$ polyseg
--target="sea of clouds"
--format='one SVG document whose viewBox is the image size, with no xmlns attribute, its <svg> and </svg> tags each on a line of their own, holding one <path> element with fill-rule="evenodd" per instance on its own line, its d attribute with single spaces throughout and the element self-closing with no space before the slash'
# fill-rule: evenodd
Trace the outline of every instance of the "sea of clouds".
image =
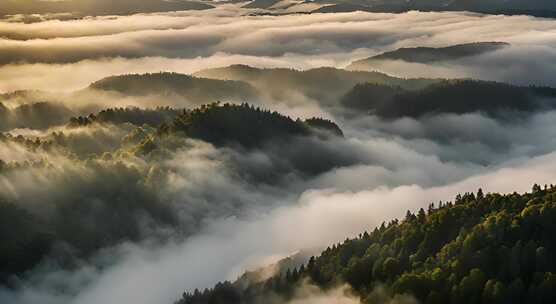
<svg viewBox="0 0 556 304">
<path fill-rule="evenodd" d="M 263 149 L 246 152 L 193 141 L 156 164 L 167 169 L 166 187 L 157 190 L 182 224 L 195 232 L 185 238 L 170 238 L 162 244 L 149 238 L 149 234 L 173 233 L 171 226 L 145 228 L 141 242 L 126 242 L 106 248 L 93 259 L 70 271 L 47 264 L 35 269 L 18 290 L 0 288 L 0 302 L 21 304 L 34 303 L 170 303 L 179 298 L 183 291 L 209 287 L 221 280 L 233 280 L 245 270 L 260 267 L 303 249 L 323 248 L 393 219 L 403 217 L 408 209 L 414 211 L 433 202 L 450 200 L 457 194 L 482 188 L 487 192 L 527 192 L 533 183 L 550 184 L 556 180 L 556 112 L 533 113 L 515 120 L 500 120 L 477 113 L 386 120 L 369 115 L 352 118 L 337 116 L 300 93 L 295 109 L 283 108 L 289 114 L 305 117 L 318 113 L 335 120 L 344 131 L 346 137 L 328 140 L 301 140 L 286 147 L 270 144 Z M 27 23 L 0 20 L 0 91 L 33 90 L 68 92 L 84 88 L 94 81 L 110 75 L 166 71 L 186 73 L 233 64 L 304 69 L 326 66 L 341 68 L 356 60 L 401 47 L 440 46 L 479 41 L 502 41 L 512 44 L 509 48 L 471 58 L 440 64 L 385 63 L 380 70 L 401 77 L 466 77 L 509 82 L 517 84 L 556 85 L 556 21 L 525 16 L 488 16 L 463 12 L 411 12 L 400 14 L 347 13 L 273 16 L 253 16 L 237 5 L 223 4 L 212 10 L 78 18 Z M 0 181 L 0 191 L 33 205 L 59 200 L 63 196 L 94 193 L 96 184 L 114 177 L 123 186 L 134 181 L 132 173 L 100 171 L 72 163 L 62 155 L 54 152 L 44 155 L 33 154 L 14 144 L 0 147 L 0 159 L 16 160 L 48 158 L 56 162 L 56 170 L 46 173 L 33 169 Z M 314 303 L 357 303 L 341 289 L 322 294 L 310 288 L 300 292 L 300 303 L 307 303 L 308 293 Z M 260 183 L 244 176 L 246 171 L 251 176 L 278 169 L 292 172 L 277 184 Z M 103 145 L 123 137 L 126 130 L 115 128 L 101 131 L 105 136 L 80 134 Z M 295 171 L 299 163 L 316 162 L 333 164 L 314 176 Z M 140 158 L 127 164 L 141 169 L 148 166 Z M 165 104 L 163 99 L 149 99 L 147 105 Z M 258 101 L 272 109 L 272 101 Z M 180 200 L 189 201 L 189 205 L 177 204 Z M 81 101 L 63 100 L 67 104 Z"/>
</svg>

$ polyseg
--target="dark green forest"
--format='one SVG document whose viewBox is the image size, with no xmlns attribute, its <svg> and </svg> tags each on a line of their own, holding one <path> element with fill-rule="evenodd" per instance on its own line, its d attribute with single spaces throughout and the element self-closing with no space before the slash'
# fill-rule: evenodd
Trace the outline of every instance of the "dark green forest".
<svg viewBox="0 0 556 304">
<path fill-rule="evenodd" d="M 21 147 L 38 157 L 34 160 L 16 161 L 0 161 L 0 178 L 16 179 L 27 174 L 42 176 L 59 184 L 53 193 L 50 188 L 36 190 L 43 193 L 37 197 L 13 197 L 6 193 L 0 194 L 0 284 L 9 284 L 16 277 L 21 277 L 46 259 L 60 264 L 64 268 L 71 268 L 78 260 L 90 258 L 101 249 L 127 241 L 140 242 L 144 237 L 144 222 L 146 218 L 156 226 L 171 229 L 179 236 L 185 237 L 195 232 L 204 216 L 210 212 L 221 212 L 228 215 L 235 213 L 244 202 L 233 202 L 233 208 L 227 209 L 223 206 L 206 208 L 178 196 L 178 203 L 194 215 L 190 222 L 179 220 L 168 198 L 160 193 L 169 182 L 165 177 L 172 169 L 163 164 L 175 152 L 191 149 L 190 139 L 232 148 L 242 152 L 264 148 L 265 142 L 276 141 L 291 146 L 298 144 L 304 147 L 312 141 L 322 141 L 343 136 L 341 129 L 331 121 L 319 118 L 299 120 L 246 104 L 241 105 L 212 103 L 191 110 L 162 107 L 151 109 L 127 108 L 111 108 L 86 116 L 73 117 L 66 122 L 66 129 L 37 137 L 0 133 L 0 145 Z M 297 171 L 309 174 L 316 174 L 307 162 L 309 155 L 289 155 L 285 152 L 279 155 L 280 160 L 266 172 L 251 172 L 246 168 L 238 169 L 236 179 L 251 179 L 260 183 L 278 184 L 282 177 Z M 333 161 L 318 161 L 318 168 L 328 169 L 339 165 Z M 69 163 L 60 162 L 45 156 L 57 155 L 66 157 Z M 139 159 L 144 165 L 130 163 Z M 313 151 L 319 152 L 318 146 Z"/>
<path fill-rule="evenodd" d="M 556 44 L 556 0 L 0 0 L 0 304 L 546 304 L 556 304 Z"/>
<path fill-rule="evenodd" d="M 213 102 L 190 108 L 158 107 L 152 108 L 116 107 L 85 113 L 68 105 L 49 101 L 15 105 L 0 105 L 0 143 L 15 153 L 27 153 L 18 160 L 0 161 L 0 178 L 11 181 L 38 176 L 29 183 L 35 185 L 13 197 L 8 190 L 0 196 L 0 284 L 15 288 L 46 264 L 70 271 L 90 261 L 106 248 L 127 242 L 139 243 L 144 241 L 165 242 L 169 237 L 164 231 L 172 231 L 173 238 L 184 239 L 197 233 L 206 217 L 241 216 L 247 209 L 266 205 L 264 201 L 251 202 L 235 196 L 221 203 L 210 189 L 205 193 L 188 196 L 173 192 L 170 177 L 177 170 L 166 162 L 177 154 L 206 145 L 214 149 L 212 157 L 222 159 L 233 178 L 242 184 L 262 188 L 283 187 L 293 179 L 311 179 L 336 168 L 373 163 L 349 150 L 343 130 L 334 122 L 323 118 L 296 119 L 252 104 Z M 549 303 L 554 300 L 555 279 L 554 230 L 556 188 L 535 186 L 533 192 L 521 195 L 467 193 L 448 203 L 441 203 L 389 223 L 333 246 L 306 262 L 283 263 L 278 275 L 258 282 L 257 273 L 245 275 L 235 282 L 224 282 L 204 291 L 186 291 L 179 304 L 224 303 L 270 303 L 292 300 L 301 286 L 312 284 L 327 291 L 346 284 L 367 304 L 376 301 L 376 289 L 384 289 L 389 296 L 408 295 L 423 303 Z M 386 120 L 407 117 L 416 119 L 443 114 L 479 113 L 505 123 L 556 107 L 556 90 L 548 87 L 522 86 L 476 80 L 402 79 L 378 73 L 352 72 L 326 68 L 304 71 L 289 69 L 255 69 L 244 65 L 210 71 L 236 80 L 212 80 L 171 73 L 117 76 L 104 79 L 92 85 L 88 90 L 115 92 L 130 96 L 147 94 L 180 96 L 197 102 L 231 94 L 238 98 L 261 95 L 258 90 L 274 82 L 284 84 L 269 94 L 287 99 L 287 90 L 300 91 L 314 98 L 320 98 L 328 85 L 335 103 L 327 105 L 343 118 L 377 116 Z M 264 153 L 264 163 L 255 165 L 243 157 Z M 185 220 L 176 213 L 176 207 L 189 215 Z M 9 132 L 19 127 L 23 133 Z M 211 87 L 218 89 L 207 95 Z"/>
<path fill-rule="evenodd" d="M 530 113 L 542 109 L 553 109 L 556 105 L 556 89 L 547 87 L 521 87 L 502 83 L 472 80 L 445 80 L 418 90 L 407 90 L 400 87 L 370 83 L 358 84 L 342 98 L 342 104 L 348 108 L 367 111 L 372 114 L 387 118 L 413 117 L 417 118 L 422 116 L 446 113 L 456 114 L 473 113 L 479 112 L 491 116 L 502 118 L 508 114 Z"/>
<path fill-rule="evenodd" d="M 484 193 L 481 189 L 476 193 L 458 194 L 453 202 L 440 202 L 414 213 L 408 211 L 405 218 L 385 223 L 371 231 L 362 233 L 357 237 L 331 246 L 299 268 L 290 269 L 262 282 L 253 282 L 247 286 L 223 281 L 211 289 L 185 292 L 178 304 L 259 303 L 269 303 L 269 299 L 289 300 L 293 297 L 296 289 L 306 281 L 325 290 L 347 283 L 364 303 L 375 303 L 373 290 L 383 286 L 390 295 L 410 295 L 423 303 L 554 303 L 556 299 L 556 265 L 555 261 L 556 225 L 556 187 L 534 185 L 531 193 L 513 194 Z"/>
<path fill-rule="evenodd" d="M 270 140 L 277 139 L 287 139 L 293 136 L 306 136 L 315 135 L 317 131 L 326 132 L 331 136 L 343 136 L 342 132 L 336 124 L 330 121 L 318 118 L 314 118 L 303 121 L 299 119 L 294 120 L 279 113 L 260 109 L 245 103 L 241 105 L 213 103 L 199 107 L 191 111 L 187 111 L 168 124 L 163 124 L 159 129 L 159 133 L 164 134 L 181 132 L 191 137 L 200 139 L 218 145 L 229 143 L 237 143 L 245 147 L 259 146 Z"/>
<path fill-rule="evenodd" d="M 90 125 L 96 123 L 102 124 L 107 123 L 117 124 L 128 123 L 139 126 L 146 124 L 155 127 L 172 120 L 184 110 L 175 109 L 168 107 L 159 107 L 152 109 L 143 109 L 135 107 L 127 107 L 125 108 L 112 108 L 100 111 L 96 114 L 92 114 L 85 116 L 72 117 L 67 125 L 70 127 L 80 127 Z"/>
</svg>

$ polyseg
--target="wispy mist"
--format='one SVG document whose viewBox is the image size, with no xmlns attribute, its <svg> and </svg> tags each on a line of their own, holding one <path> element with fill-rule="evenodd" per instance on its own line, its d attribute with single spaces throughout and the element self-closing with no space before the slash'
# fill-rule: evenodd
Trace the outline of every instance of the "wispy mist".
<svg viewBox="0 0 556 304">
<path fill-rule="evenodd" d="M 364 112 L 346 114 L 340 107 L 341 92 L 329 93 L 326 82 L 314 87 L 324 98 L 279 79 L 272 89 L 254 81 L 235 81 L 232 86 L 253 89 L 249 98 L 223 96 L 224 101 L 245 102 L 301 119 L 317 116 L 333 120 L 343 131 L 343 137 L 296 136 L 267 140 L 254 147 L 222 145 L 189 137 L 185 132 L 162 136 L 159 127 L 127 122 L 71 126 L 69 117 L 87 116 L 107 108 L 134 106 L 145 108 L 172 106 L 177 113 L 212 101 L 214 85 L 226 80 L 214 80 L 209 87 L 186 88 L 190 79 L 182 74 L 184 92 L 167 88 L 146 94 L 89 88 L 90 84 L 107 76 L 165 71 L 189 74 L 205 69 L 240 64 L 263 68 L 290 68 L 304 70 L 326 66 L 341 68 L 356 60 L 401 47 L 439 46 L 478 41 L 505 41 L 512 46 L 491 53 L 432 65 L 395 61 L 377 62 L 376 69 L 399 77 L 454 78 L 468 77 L 529 85 L 556 85 L 556 21 L 524 16 L 479 15 L 464 12 L 384 14 L 352 13 L 269 16 L 252 16 L 235 4 L 225 4 L 209 10 L 94 17 L 51 16 L 30 24 L 6 19 L 0 25 L 0 91 L 31 90 L 49 91 L 1 95 L 7 119 L 0 123 L 5 134 L 0 149 L 0 198 L 13 203 L 32 216 L 61 230 L 64 241 L 38 265 L 0 289 L 0 302 L 21 304 L 172 303 L 186 290 L 209 287 L 222 280 L 234 280 L 246 270 L 260 267 L 303 249 L 323 248 L 438 201 L 451 200 L 456 194 L 483 189 L 488 192 L 528 191 L 533 183 L 553 183 L 556 178 L 555 111 L 536 109 L 523 115 L 496 117 L 478 111 L 467 113 L 429 113 L 423 116 L 386 118 Z M 360 303 L 347 286 L 322 292 L 308 282 L 300 287 L 291 303 Z M 372 294 L 383 303 L 416 303 L 412 297 L 389 298 L 379 287 Z M 58 112 L 38 110 L 37 101 L 60 107 Z"/>
</svg>

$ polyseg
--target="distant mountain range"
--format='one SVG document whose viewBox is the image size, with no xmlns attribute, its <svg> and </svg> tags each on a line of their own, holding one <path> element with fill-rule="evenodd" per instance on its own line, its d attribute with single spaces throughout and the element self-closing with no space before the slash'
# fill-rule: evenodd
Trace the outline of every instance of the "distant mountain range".
<svg viewBox="0 0 556 304">
<path fill-rule="evenodd" d="M 287 0 L 283 1 L 275 0 L 254 0 L 243 7 L 248 8 L 253 8 L 280 11 L 288 4 L 291 6 L 308 3 L 321 5 L 321 6 L 309 12 L 318 13 L 330 13 L 359 11 L 399 13 L 411 10 L 434 11 L 462 11 L 462 10 L 494 14 L 505 14 L 509 15 L 522 14 L 532 15 L 542 17 L 556 17 L 556 1 L 548 0 L 333 0 L 295 1 Z"/>
<path fill-rule="evenodd" d="M 408 91 L 401 88 L 367 83 L 356 86 L 342 98 L 342 104 L 347 108 L 367 111 L 378 116 L 387 118 L 416 117 L 445 113 L 460 114 L 478 112 L 502 118 L 509 118 L 508 113 L 528 113 L 544 109 L 556 107 L 556 89 L 536 87 L 520 87 L 502 83 L 470 80 L 446 80 L 419 90 Z"/>
<path fill-rule="evenodd" d="M 261 94 L 266 93 L 277 99 L 287 99 L 290 93 L 301 93 L 315 100 L 322 106 L 345 113 L 345 111 L 361 114 L 369 113 L 385 118 L 418 117 L 443 113 L 458 114 L 480 112 L 488 115 L 501 117 L 508 113 L 522 114 L 556 107 L 556 89 L 541 87 L 523 87 L 494 82 L 464 79 L 449 80 L 441 79 L 408 79 L 398 78 L 378 72 L 367 72 L 353 71 L 331 68 L 321 68 L 302 71 L 291 69 L 261 69 L 243 65 L 233 65 L 228 67 L 204 70 L 194 74 L 198 77 L 214 78 L 224 81 L 232 80 L 248 83 L 258 90 Z M 379 58 L 400 58 L 423 61 L 440 59 L 459 58 L 493 50 L 508 45 L 504 43 L 491 42 L 485 43 L 468 44 L 439 49 L 427 48 L 416 55 L 411 51 L 396 51 L 377 56 Z M 437 53 L 436 57 L 431 55 Z"/>
<path fill-rule="evenodd" d="M 243 101 L 255 98 L 257 95 L 256 89 L 249 84 L 241 81 L 229 80 L 230 81 L 193 77 L 188 75 L 175 73 L 154 73 L 152 74 L 139 74 L 112 76 L 98 81 L 90 85 L 88 89 L 98 91 L 110 91 L 119 93 L 129 96 L 145 96 L 149 95 L 170 96 L 177 96 L 186 99 L 195 104 L 207 103 L 217 101 Z"/>
<path fill-rule="evenodd" d="M 439 80 L 431 79 L 403 79 L 394 77 L 378 72 L 368 72 L 350 71 L 328 67 L 304 70 L 287 69 L 283 68 L 261 69 L 244 65 L 234 65 L 226 67 L 204 70 L 193 74 L 197 77 L 210 78 L 222 80 L 233 80 L 245 82 L 276 99 L 286 99 L 293 93 L 302 93 L 324 105 L 332 106 L 336 104 L 340 97 L 357 84 L 366 82 L 399 86 L 408 89 L 422 88 Z"/>
<path fill-rule="evenodd" d="M 214 6 L 208 4 L 195 1 L 189 1 L 183 0 L 177 1 L 155 0 L 120 0 L 116 1 L 110 0 L 65 0 L 61 1 L 51 0 L 47 1 L 43 0 L 2 0 L 0 3 L 0 17 L 5 15 L 26 14 L 70 13 L 80 15 L 96 15 L 123 14 L 142 13 L 166 11 L 189 10 L 200 10 L 214 8 Z"/>
<path fill-rule="evenodd" d="M 463 10 L 494 14 L 524 14 L 545 17 L 556 17 L 556 1 L 548 0 L 313 0 L 252 0 L 241 7 L 248 9 L 265 10 L 256 14 L 321 13 L 327 13 L 361 11 L 398 13 L 411 10 L 434 11 L 459 11 Z M 70 13 L 75 16 L 94 15 L 125 14 L 190 10 L 201 10 L 213 8 L 220 4 L 215 1 L 203 1 L 181 0 L 172 1 L 162 0 L 121 0 L 117 1 L 107 0 L 67 0 L 61 1 L 47 0 L 2 0 L 0 4 L 0 16 L 19 14 L 65 14 Z M 226 1 L 235 3 L 240 1 Z"/>
<path fill-rule="evenodd" d="M 524 14 L 545 17 L 556 17 L 556 1 L 550 0 L 313 0 L 254 0 L 243 5 L 243 8 L 250 9 L 265 10 L 270 14 L 307 13 L 327 13 L 361 11 L 378 12 L 389 12 L 396 13 L 411 10 L 434 11 L 459 11 L 463 10 L 495 14 Z M 201 10 L 213 8 L 219 4 L 215 1 L 203 1 L 181 0 L 170 1 L 164 0 L 66 0 L 62 1 L 48 0 L 2 0 L 0 4 L 0 16 L 19 14 L 65 14 L 70 13 L 76 16 L 93 15 L 125 14 L 190 10 Z M 266 14 L 262 11 L 257 14 Z M 228 2 L 240 2 L 233 0 Z"/>
<path fill-rule="evenodd" d="M 414 63 L 429 63 L 454 60 L 475 56 L 495 51 L 509 46 L 509 43 L 499 42 L 480 42 L 476 43 L 470 43 L 438 48 L 427 47 L 401 48 L 396 50 L 383 53 L 378 55 L 353 62 L 346 68 L 352 70 L 365 70 L 374 68 L 373 63 L 385 60 L 399 60 Z"/>
<path fill-rule="evenodd" d="M 243 6 L 245 8 L 258 8 L 265 9 L 269 8 L 278 3 L 282 1 L 280 0 L 254 0 Z"/>
<path fill-rule="evenodd" d="M 146 97 L 144 106 L 151 106 L 149 99 L 166 100 L 179 107 L 188 107 L 221 101 L 236 103 L 264 101 L 268 105 L 285 102 L 300 96 L 314 100 L 320 106 L 336 115 L 375 115 L 385 118 L 418 117 L 443 113 L 458 114 L 480 112 L 491 116 L 502 117 L 507 113 L 522 114 L 556 108 L 556 89 L 545 87 L 524 87 L 494 82 L 464 79 L 455 80 L 419 78 L 415 79 L 398 78 L 378 72 L 356 71 L 325 67 L 307 70 L 300 70 L 280 68 L 259 68 L 243 65 L 234 65 L 226 67 L 203 70 L 191 75 L 172 73 L 134 74 L 108 77 L 95 82 L 85 89 L 62 97 L 67 100 L 91 100 L 99 96 L 117 100 L 127 97 Z M 46 92 L 22 91 L 0 95 L 0 102 L 24 105 L 13 108 L 0 105 L 0 131 L 15 128 L 45 129 L 68 122 L 71 117 L 95 112 L 91 109 L 70 109 Z M 380 58 L 402 58 L 409 61 L 422 61 L 452 58 L 483 52 L 499 47 L 505 47 L 503 43 L 478 43 L 438 49 L 430 48 L 405 49 L 386 53 L 367 59 L 363 63 Z M 134 110 L 122 112 L 99 112 L 98 117 L 73 122 L 78 125 L 94 122 L 131 123 L 138 125 L 145 123 L 157 125 L 174 117 L 179 113 L 175 111 L 160 111 L 154 112 Z M 330 130 L 341 135 L 341 131 L 321 121 L 307 121 L 314 126 Z M 417 55 L 405 50 L 420 50 Z M 48 120 L 39 120 L 42 116 L 47 114 Z M 431 57 L 435 52 L 441 55 Z"/>
</svg>

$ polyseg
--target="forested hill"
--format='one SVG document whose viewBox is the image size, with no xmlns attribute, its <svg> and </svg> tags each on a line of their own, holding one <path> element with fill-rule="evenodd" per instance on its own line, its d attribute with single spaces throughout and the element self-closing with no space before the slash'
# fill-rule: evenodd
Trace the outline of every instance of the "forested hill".
<svg viewBox="0 0 556 304">
<path fill-rule="evenodd" d="M 342 106 L 352 109 L 367 111 L 379 116 L 388 118 L 415 117 L 443 113 L 460 114 L 478 112 L 494 116 L 505 117 L 509 113 L 529 113 L 549 109 L 553 109 L 556 105 L 556 89 L 547 87 L 523 87 L 494 82 L 470 80 L 445 80 L 422 89 L 410 91 L 396 86 L 387 86 L 369 83 L 357 85 L 342 98 Z"/>
<path fill-rule="evenodd" d="M 498 50 L 509 46 L 509 43 L 497 42 L 478 42 L 474 43 L 461 44 L 438 48 L 426 47 L 402 48 L 392 51 L 383 53 L 375 56 L 353 62 L 346 68 L 358 70 L 357 69 L 368 65 L 372 65 L 372 61 L 385 60 L 400 60 L 408 62 L 421 63 L 431 63 L 435 62 L 455 60 L 467 57 L 471 57 Z"/>
<path fill-rule="evenodd" d="M 337 124 L 324 119 L 314 118 L 303 121 L 298 119 L 294 120 L 277 112 L 273 112 L 256 108 L 247 104 L 238 105 L 213 103 L 208 105 L 204 105 L 191 111 L 187 111 L 180 115 L 173 121 L 160 127 L 159 133 L 164 134 L 181 132 L 191 137 L 199 139 L 218 145 L 237 143 L 245 147 L 259 146 L 270 140 L 282 140 L 294 136 L 305 136 L 309 135 L 326 136 L 344 136 Z"/>
<path fill-rule="evenodd" d="M 121 0 L 117 1 L 107 0 L 97 0 L 93 1 L 89 0 L 55 1 L 33 0 L 4 0 L 0 2 L 0 16 L 18 14 L 31 14 L 66 13 L 71 12 L 75 14 L 86 15 L 102 15 L 125 14 L 185 10 L 201 10 L 213 8 L 214 6 L 204 3 L 193 1 L 176 1 L 154 0 Z"/>
<path fill-rule="evenodd" d="M 139 126 L 146 124 L 152 127 L 157 127 L 163 123 L 171 121 L 185 110 L 183 109 L 176 109 L 168 107 L 158 107 L 154 109 L 143 109 L 135 107 L 128 107 L 124 108 L 111 108 L 100 111 L 96 114 L 92 114 L 85 116 L 72 117 L 67 127 L 81 127 L 97 123 L 101 124 L 106 123 L 117 124 L 128 123 Z"/>
<path fill-rule="evenodd" d="M 431 204 L 426 211 L 422 209 L 415 214 L 408 212 L 405 218 L 386 223 L 370 232 L 364 232 L 357 237 L 328 248 L 318 257 L 312 257 L 306 265 L 245 288 L 229 282 L 218 284 L 215 288 L 201 292 L 185 293 L 178 304 L 267 303 L 269 299 L 277 297 L 285 302 L 290 299 L 301 282 L 311 282 L 325 290 L 346 282 L 364 303 L 372 303 L 373 290 L 381 285 L 390 296 L 406 294 L 412 296 L 422 303 L 556 303 L 556 188 L 535 185 L 531 193 L 521 194 L 485 194 L 481 191 L 457 196 L 454 202 Z"/>
<path fill-rule="evenodd" d="M 204 196 L 194 197 L 177 194 L 176 205 L 168 203 L 169 198 L 159 193 L 171 193 L 172 179 L 165 177 L 173 170 L 164 164 L 175 155 L 195 149 L 201 143 L 193 143 L 188 139 L 193 138 L 219 145 L 229 145 L 220 152 L 234 155 L 256 147 L 258 153 L 265 153 L 266 162 L 263 168 L 246 166 L 244 160 L 232 158 L 226 160 L 234 177 L 240 182 L 279 185 L 294 174 L 301 176 L 315 176 L 333 168 L 354 164 L 348 159 L 334 158 L 323 143 L 329 139 L 341 139 L 343 131 L 334 123 L 322 118 L 296 119 L 245 104 L 239 105 L 214 103 L 190 110 L 161 107 L 150 109 L 128 108 L 112 108 L 93 114 L 71 118 L 65 128 L 60 128 L 38 135 L 0 133 L 0 147 L 16 151 L 22 158 L 0 159 L 0 180 L 5 181 L 19 181 L 20 175 L 34 172 L 63 186 L 52 197 L 39 195 L 34 200 L 29 194 L 13 195 L 11 191 L 0 194 L 0 284 L 15 284 L 25 277 L 41 263 L 53 263 L 65 269 L 82 261 L 88 261 L 103 249 L 128 241 L 166 240 L 167 234 L 146 233 L 143 228 L 146 219 L 155 226 L 173 231 L 174 237 L 187 237 L 197 232 L 203 220 L 210 216 L 239 216 L 254 206 L 250 200 L 228 199 L 215 202 Z M 175 207 L 195 215 L 185 220 L 178 218 Z M 37 187 L 41 193 L 50 192 L 51 188 Z M 48 158 L 50 152 L 66 161 Z M 76 170 L 62 170 L 71 164 Z"/>
<path fill-rule="evenodd" d="M 157 95 L 168 96 L 179 96 L 198 104 L 212 102 L 216 100 L 235 101 L 244 101 L 251 100 L 257 96 L 256 90 L 247 83 L 239 81 L 228 81 L 195 77 L 188 75 L 176 73 L 150 73 L 148 74 L 133 74 L 107 77 L 91 84 L 88 89 L 92 90 L 111 91 L 131 96 Z"/>
<path fill-rule="evenodd" d="M 276 99 L 288 100 L 302 93 L 324 105 L 336 105 L 339 98 L 357 84 L 369 82 L 374 83 L 399 86 L 408 89 L 419 89 L 440 81 L 436 79 L 405 79 L 393 77 L 379 72 L 355 71 L 325 67 L 306 70 L 299 70 L 283 68 L 257 68 L 245 65 L 232 65 L 227 67 L 203 70 L 194 74 L 195 76 L 223 80 L 234 80 L 248 83 Z"/>
<path fill-rule="evenodd" d="M 375 0 L 371 1 L 365 0 L 317 0 L 317 2 L 330 4 L 312 12 L 323 12 L 327 13 L 361 11 L 393 13 L 400 13 L 413 10 L 428 11 L 469 11 L 486 14 L 525 15 L 554 18 L 556 15 L 556 3 L 551 0 L 410 0 Z"/>
</svg>

